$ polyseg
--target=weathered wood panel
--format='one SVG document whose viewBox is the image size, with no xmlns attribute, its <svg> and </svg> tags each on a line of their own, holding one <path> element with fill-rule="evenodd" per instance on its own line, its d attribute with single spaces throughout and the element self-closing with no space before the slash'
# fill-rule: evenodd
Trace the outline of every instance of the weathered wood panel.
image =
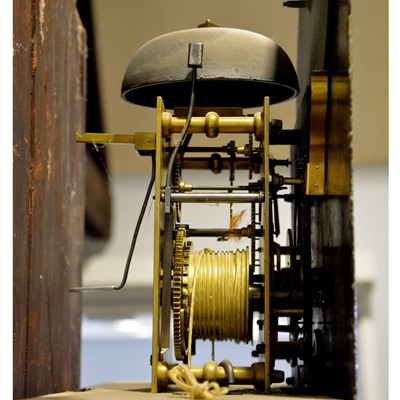
<svg viewBox="0 0 400 400">
<path fill-rule="evenodd" d="M 69 287 L 78 284 L 80 279 L 80 262 L 84 231 L 84 148 L 75 144 L 74 131 L 84 129 L 86 41 L 85 31 L 81 24 L 74 0 L 47 1 L 41 0 L 14 0 L 14 233 L 14 399 L 79 388 L 80 320 L 81 310 L 79 297 L 68 292 Z"/>
<path fill-rule="evenodd" d="M 14 158 L 13 171 L 14 175 L 13 184 L 13 216 L 14 232 L 13 251 L 14 255 L 13 278 L 13 367 L 14 397 L 21 397 L 25 394 L 26 380 L 25 368 L 26 364 L 26 344 L 28 335 L 27 318 L 28 291 L 27 287 L 29 280 L 28 264 L 30 247 L 28 243 L 30 234 L 28 219 L 30 208 L 29 190 L 30 186 L 29 162 L 30 156 L 30 118 L 29 114 L 31 85 L 31 60 L 32 46 L 31 39 L 32 35 L 30 23 L 20 24 L 21 15 L 25 15 L 26 11 L 31 9 L 31 2 L 28 0 L 24 2 L 14 1 L 14 18 L 13 25 L 17 28 L 14 33 L 14 78 L 13 82 L 14 88 L 13 98 L 14 106 L 14 117 L 13 123 L 14 135 L 13 152 Z M 22 110 L 26 110 L 23 116 Z"/>
<path fill-rule="evenodd" d="M 86 174 L 86 198 L 85 221 L 85 232 L 88 237 L 103 239 L 103 244 L 110 237 L 111 231 L 111 195 L 109 186 L 108 165 L 108 151 L 107 147 L 96 146 L 92 144 L 86 144 L 87 155 Z M 94 40 L 94 27 L 92 7 L 92 1 L 84 0 L 77 0 L 77 7 L 83 24 L 87 33 L 87 45 L 88 49 L 87 68 L 87 90 L 86 113 L 86 132 L 104 132 L 104 128 L 102 108 L 102 100 L 100 95 L 97 62 L 96 46 Z"/>
</svg>

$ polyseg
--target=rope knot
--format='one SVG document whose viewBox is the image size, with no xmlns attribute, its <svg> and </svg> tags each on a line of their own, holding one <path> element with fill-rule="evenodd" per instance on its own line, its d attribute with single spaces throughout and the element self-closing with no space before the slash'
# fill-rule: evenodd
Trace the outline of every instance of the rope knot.
<svg viewBox="0 0 400 400">
<path fill-rule="evenodd" d="M 206 381 L 201 383 L 198 382 L 189 368 L 185 365 L 178 365 L 171 369 L 168 373 L 171 380 L 182 389 L 188 393 L 191 399 L 198 400 L 212 400 L 218 396 L 222 396 L 228 393 L 229 389 L 226 387 L 220 387 L 217 382 L 210 382 Z"/>
</svg>

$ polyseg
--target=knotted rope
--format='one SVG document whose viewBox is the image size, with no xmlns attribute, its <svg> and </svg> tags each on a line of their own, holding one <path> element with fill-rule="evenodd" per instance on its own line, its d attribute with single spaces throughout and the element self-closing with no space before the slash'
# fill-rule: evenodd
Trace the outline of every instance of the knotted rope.
<svg viewBox="0 0 400 400">
<path fill-rule="evenodd" d="M 229 389 L 226 387 L 220 387 L 217 382 L 211 382 L 205 381 L 201 383 L 198 382 L 191 371 L 188 366 L 184 365 L 177 365 L 168 372 L 169 378 L 178 386 L 189 394 L 190 399 L 201 400 L 212 400 L 218 396 L 222 396 L 228 393 Z"/>
</svg>

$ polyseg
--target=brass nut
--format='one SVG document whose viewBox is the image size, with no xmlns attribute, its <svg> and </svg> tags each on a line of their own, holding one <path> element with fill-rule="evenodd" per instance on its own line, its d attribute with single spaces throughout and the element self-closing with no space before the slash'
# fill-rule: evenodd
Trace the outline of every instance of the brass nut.
<svg viewBox="0 0 400 400">
<path fill-rule="evenodd" d="M 158 388 L 162 389 L 168 387 L 168 364 L 164 362 L 158 362 L 157 367 L 157 384 Z"/>
<path fill-rule="evenodd" d="M 217 381 L 217 374 L 218 366 L 216 362 L 214 361 L 207 361 L 203 366 L 203 380 L 205 381 L 214 382 L 212 381 Z"/>
<path fill-rule="evenodd" d="M 262 112 L 258 112 L 254 114 L 254 132 L 256 139 L 262 139 L 264 136 L 264 129 L 263 118 L 263 114 Z"/>
<path fill-rule="evenodd" d="M 205 130 L 206 136 L 210 138 L 214 138 L 218 136 L 219 132 L 219 115 L 215 112 L 211 111 L 206 114 L 205 119 Z"/>
<path fill-rule="evenodd" d="M 170 136 L 171 135 L 172 125 L 172 115 L 168 112 L 163 112 L 162 115 L 162 137 L 164 137 L 165 138 Z"/>
</svg>

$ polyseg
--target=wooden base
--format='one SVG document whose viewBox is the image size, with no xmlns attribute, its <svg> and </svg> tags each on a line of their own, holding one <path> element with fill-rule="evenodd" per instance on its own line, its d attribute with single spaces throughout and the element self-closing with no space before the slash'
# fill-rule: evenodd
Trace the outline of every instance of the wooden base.
<svg viewBox="0 0 400 400">
<path fill-rule="evenodd" d="M 112 383 L 84 389 L 78 392 L 68 392 L 53 394 L 35 398 L 36 399 L 76 400 L 130 400 L 137 399 L 150 400 L 185 399 L 189 398 L 188 394 L 173 386 L 165 392 L 154 394 L 150 393 L 150 384 L 138 382 L 122 382 L 120 383 Z M 231 385 L 227 400 L 259 400 L 263 399 L 274 400 L 305 399 L 309 398 L 315 400 L 332 399 L 328 397 L 310 396 L 310 395 L 287 393 L 284 391 L 285 387 L 281 385 L 273 385 L 271 395 L 264 395 L 258 392 L 253 388 L 249 387 L 237 386 Z M 223 396 L 218 398 L 223 399 Z"/>
</svg>

